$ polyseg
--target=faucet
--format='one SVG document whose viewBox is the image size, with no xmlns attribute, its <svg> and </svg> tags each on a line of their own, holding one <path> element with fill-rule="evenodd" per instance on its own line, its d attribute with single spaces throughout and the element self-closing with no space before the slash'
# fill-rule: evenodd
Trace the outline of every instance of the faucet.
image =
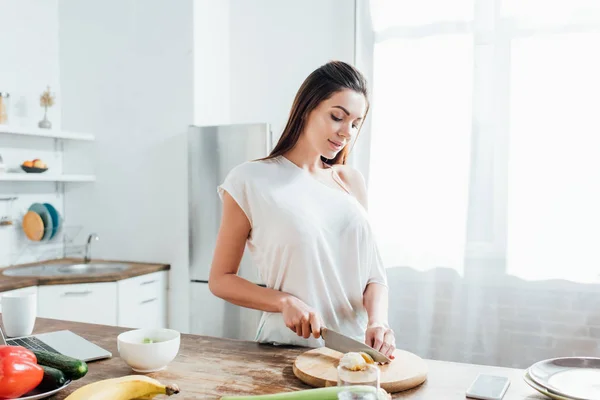
<svg viewBox="0 0 600 400">
<path fill-rule="evenodd" d="M 91 247 L 91 243 L 92 239 L 96 240 L 100 240 L 97 234 L 93 233 L 88 236 L 87 242 L 85 248 L 85 253 L 83 261 L 85 263 L 89 263 L 91 259 L 91 250 L 90 252 Z"/>
</svg>

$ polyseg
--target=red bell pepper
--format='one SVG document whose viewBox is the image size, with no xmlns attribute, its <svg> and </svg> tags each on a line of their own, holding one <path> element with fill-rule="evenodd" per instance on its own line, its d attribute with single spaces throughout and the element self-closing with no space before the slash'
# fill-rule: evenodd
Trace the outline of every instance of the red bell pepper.
<svg viewBox="0 0 600 400">
<path fill-rule="evenodd" d="M 43 379 L 44 371 L 37 363 L 37 359 L 33 352 L 21 346 L 0 346 L 0 399 L 10 399 L 17 398 L 30 391 L 39 385 Z"/>
</svg>

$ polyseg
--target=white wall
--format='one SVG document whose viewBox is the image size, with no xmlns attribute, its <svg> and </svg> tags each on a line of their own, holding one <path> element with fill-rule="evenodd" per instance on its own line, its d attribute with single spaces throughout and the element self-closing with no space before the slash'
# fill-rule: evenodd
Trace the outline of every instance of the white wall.
<svg viewBox="0 0 600 400">
<path fill-rule="evenodd" d="M 374 34 L 371 20 L 370 9 L 368 0 L 356 0 L 356 21 L 355 44 L 355 65 L 363 74 L 366 78 L 368 82 L 370 101 L 370 109 L 369 114 L 364 122 L 357 140 L 350 156 L 350 163 L 363 174 L 368 184 L 369 178 L 370 143 L 371 139 L 372 114 L 373 108 L 377 106 L 373 101 L 373 80 L 374 82 L 373 68 Z"/>
<path fill-rule="evenodd" d="M 155 0 L 113 0 L 98 2 L 74 0 L 60 0 L 60 65 L 63 76 L 62 84 L 64 128 L 92 131 L 97 136 L 92 159 L 97 179 L 95 184 L 70 190 L 66 196 L 66 211 L 71 220 L 81 223 L 87 232 L 94 231 L 100 236 L 100 241 L 95 243 L 93 256 L 112 259 L 170 263 L 169 324 L 176 329 L 186 331 L 189 318 L 187 251 L 187 185 L 185 174 L 187 167 L 185 157 L 172 156 L 178 152 L 184 154 L 180 140 L 193 118 L 193 0 L 170 2 Z M 65 164 L 73 164 L 82 160 L 68 159 Z"/>
<path fill-rule="evenodd" d="M 42 2 L 34 0 L 0 0 L 0 52 L 3 60 L 0 64 L 0 91 L 10 92 L 13 111 L 10 125 L 29 127 L 37 127 L 37 122 L 43 118 L 43 110 L 39 104 L 39 97 L 49 84 L 53 92 L 58 90 L 60 79 L 58 57 L 59 44 L 58 37 L 58 0 L 47 0 Z M 49 118 L 53 123 L 54 127 L 60 127 L 60 120 L 61 100 L 60 93 L 57 97 L 57 103 L 49 112 Z"/>
<path fill-rule="evenodd" d="M 10 93 L 11 109 L 8 125 L 20 127 L 37 127 L 37 122 L 43 118 L 43 110 L 39 104 L 39 97 L 48 85 L 56 95 L 56 104 L 48 112 L 48 117 L 53 124 L 53 128 L 61 128 L 61 116 L 62 96 L 59 85 L 60 78 L 58 54 L 59 50 L 58 29 L 58 0 L 39 1 L 29 0 L 1 0 L 0 8 L 0 91 Z M 60 253 L 60 245 L 32 243 L 24 235 L 20 227 L 20 219 L 33 202 L 50 202 L 61 214 L 63 210 L 63 193 L 50 183 L 12 182 L 0 182 L 0 198 L 17 196 L 15 203 L 0 202 L 0 217 L 7 215 L 15 220 L 15 226 L 0 226 L 0 267 L 53 257 Z M 19 166 L 23 161 L 39 158 L 46 162 L 51 172 L 59 174 L 62 170 L 62 154 L 51 139 L 17 137 L 0 134 L 0 154 L 8 168 L 20 170 Z"/>
<path fill-rule="evenodd" d="M 194 125 L 215 125 L 231 123 L 230 106 L 230 93 L 231 89 L 230 72 L 230 31 L 236 27 L 230 25 L 230 0 L 194 0 L 194 92 L 195 96 Z"/>
<path fill-rule="evenodd" d="M 294 1 L 268 0 L 230 0 L 231 18 L 231 123 L 262 122 L 271 122 L 275 139 L 279 138 L 288 116 L 295 95 L 302 82 L 312 71 L 328 61 L 336 59 L 352 63 L 354 58 L 354 2 L 346 0 L 316 0 Z"/>
</svg>

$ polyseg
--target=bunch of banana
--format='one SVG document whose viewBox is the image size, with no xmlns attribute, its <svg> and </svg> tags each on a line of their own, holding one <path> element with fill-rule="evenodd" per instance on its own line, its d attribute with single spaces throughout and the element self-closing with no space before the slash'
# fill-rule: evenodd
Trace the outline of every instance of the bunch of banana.
<svg viewBox="0 0 600 400">
<path fill-rule="evenodd" d="M 148 400 L 159 394 L 173 395 L 179 393 L 179 388 L 175 385 L 164 385 L 155 379 L 142 375 L 129 375 L 124 377 L 102 380 L 84 386 L 76 390 L 68 396 L 65 400 L 124 400 L 139 399 Z"/>
</svg>

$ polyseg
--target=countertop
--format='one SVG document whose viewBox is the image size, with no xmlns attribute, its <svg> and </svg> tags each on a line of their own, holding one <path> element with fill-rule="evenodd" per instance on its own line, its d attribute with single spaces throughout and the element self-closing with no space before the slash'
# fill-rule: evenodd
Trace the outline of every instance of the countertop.
<svg viewBox="0 0 600 400">
<path fill-rule="evenodd" d="M 79 258 L 65 258 L 27 264 L 16 265 L 0 269 L 0 292 L 12 290 L 30 286 L 54 285 L 63 284 L 89 283 L 104 282 L 112 282 L 160 271 L 170 269 L 170 265 L 165 264 L 142 263 L 126 261 L 104 260 L 91 260 L 90 263 L 121 263 L 130 264 L 132 267 L 124 271 L 111 273 L 93 274 L 88 274 L 60 276 L 20 277 L 3 275 L 2 271 L 9 269 L 14 269 L 28 266 L 53 264 L 62 263 L 80 263 L 83 261 Z"/>
<path fill-rule="evenodd" d="M 223 339 L 187 334 L 181 336 L 181 347 L 178 355 L 165 370 L 148 375 L 166 384 L 176 383 L 182 391 L 170 399 L 217 399 L 224 395 L 242 394 L 266 394 L 310 388 L 294 377 L 292 366 L 295 357 L 308 349 L 295 347 L 278 347 L 251 342 Z M 405 392 L 394 394 L 393 399 L 450 399 L 464 400 L 466 390 L 479 373 L 496 374 L 509 377 L 511 384 L 504 398 L 508 400 L 522 399 L 541 400 L 547 399 L 525 384 L 522 378 L 524 371 L 516 369 L 426 360 L 429 370 L 428 379 L 423 385 Z M 118 334 L 129 329 L 109 326 L 88 324 L 37 318 L 34 332 L 39 333 L 67 329 L 73 331 L 113 353 L 113 358 L 90 362 L 88 375 L 56 394 L 52 399 L 62 399 L 79 387 L 98 380 L 135 374 L 119 357 L 116 339 Z"/>
</svg>

